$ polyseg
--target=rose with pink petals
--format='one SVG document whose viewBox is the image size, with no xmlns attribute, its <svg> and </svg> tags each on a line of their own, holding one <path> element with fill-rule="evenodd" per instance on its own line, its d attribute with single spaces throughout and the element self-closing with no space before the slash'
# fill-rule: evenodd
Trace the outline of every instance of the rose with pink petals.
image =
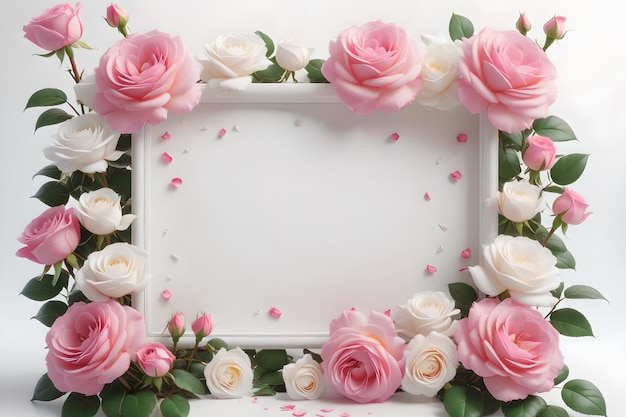
<svg viewBox="0 0 626 417">
<path fill-rule="evenodd" d="M 175 359 L 175 357 L 166 346 L 159 342 L 153 342 L 141 347 L 137 352 L 137 362 L 146 375 L 153 378 L 163 377 L 169 372 Z"/>
<path fill-rule="evenodd" d="M 40 15 L 32 19 L 28 24 L 23 27 L 24 37 L 43 49 L 50 51 L 55 51 L 71 45 L 80 39 L 83 33 L 83 25 L 79 15 L 81 8 L 81 3 L 77 3 L 74 8 L 68 4 L 60 4 L 48 9 Z"/>
<path fill-rule="evenodd" d="M 330 323 L 330 338 L 323 344 L 321 352 L 323 370 L 328 385 L 341 395 L 359 403 L 382 402 L 390 398 L 401 384 L 404 371 L 404 354 L 405 342 L 397 336 L 393 320 L 383 313 L 371 312 L 369 317 L 355 310 L 345 311 Z"/>
<path fill-rule="evenodd" d="M 552 207 L 553 213 L 559 217 L 563 223 L 576 225 L 581 223 L 592 213 L 586 211 L 589 205 L 583 197 L 575 191 L 566 187 L 563 193 L 554 200 Z"/>
</svg>

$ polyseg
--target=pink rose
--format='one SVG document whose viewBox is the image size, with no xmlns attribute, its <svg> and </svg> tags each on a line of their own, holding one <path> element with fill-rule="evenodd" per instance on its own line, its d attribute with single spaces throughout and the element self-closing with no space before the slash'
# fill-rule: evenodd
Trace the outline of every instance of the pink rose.
<svg viewBox="0 0 626 417">
<path fill-rule="evenodd" d="M 116 28 L 125 26 L 128 22 L 129 16 L 128 12 L 117 4 L 113 3 L 106 8 L 106 20 L 109 26 Z"/>
<path fill-rule="evenodd" d="M 26 246 L 19 249 L 16 254 L 19 257 L 23 257 L 40 264 L 49 265 L 55 264 L 63 260 L 75 250 L 80 240 L 80 224 L 74 213 L 74 208 L 66 209 L 64 205 L 49 208 L 29 223 L 17 241 L 26 245 Z"/>
<path fill-rule="evenodd" d="M 566 33 L 565 24 L 566 18 L 562 16 L 556 16 L 556 15 L 544 24 L 543 30 L 547 37 L 558 40 L 563 39 Z"/>
<path fill-rule="evenodd" d="M 198 341 L 207 336 L 211 334 L 213 330 L 213 323 L 212 316 L 204 313 L 191 323 L 192 330 L 196 336 L 196 338 Z"/>
<path fill-rule="evenodd" d="M 372 311 L 368 317 L 357 311 L 345 311 L 330 323 L 330 337 L 323 345 L 321 351 L 323 370 L 328 385 L 341 395 L 359 403 L 382 402 L 391 397 L 402 382 L 404 367 L 403 353 L 405 345 L 404 340 L 397 336 L 394 324 L 390 316 Z"/>
<path fill-rule="evenodd" d="M 535 171 L 541 171 L 551 169 L 555 162 L 556 148 L 554 143 L 550 138 L 538 135 L 533 135 L 528 138 L 528 146 L 523 155 L 523 160 L 527 167 Z"/>
<path fill-rule="evenodd" d="M 185 331 L 186 330 L 185 325 L 185 315 L 181 312 L 176 312 L 171 318 L 167 325 L 168 330 L 174 341 L 178 341 Z"/>
<path fill-rule="evenodd" d="M 147 123 L 155 125 L 166 120 L 169 112 L 179 114 L 191 111 L 199 102 L 201 94 L 199 83 L 199 68 L 193 57 L 185 47 L 181 38 L 154 30 L 144 34 L 132 34 L 115 43 L 101 58 L 98 66 L 95 70 L 95 80 L 98 91 L 94 97 L 94 110 L 105 117 L 117 132 L 124 133 L 133 133 L 138 131 Z"/>
<path fill-rule="evenodd" d="M 175 357 L 161 342 L 153 342 L 144 346 L 137 351 L 137 362 L 147 376 L 155 378 L 164 376 L 169 372 L 174 361 Z"/>
<path fill-rule="evenodd" d="M 145 342 L 144 320 L 141 314 L 129 306 L 123 306 L 113 299 L 107 302 L 96 302 L 88 303 L 78 302 L 69 307 L 65 314 L 56 319 L 46 336 L 48 351 L 46 358 L 49 377 L 57 389 L 64 392 L 76 392 L 89 396 L 95 395 L 101 391 L 105 385 L 115 380 L 127 371 L 136 352 Z"/>
<path fill-rule="evenodd" d="M 458 82 L 459 97 L 463 105 L 474 115 L 486 109 L 489 122 L 498 129 L 507 132 L 516 132 L 530 127 L 535 119 L 544 118 L 548 115 L 548 108 L 556 99 L 557 94 L 555 80 L 557 76 L 556 69 L 545 53 L 533 40 L 522 35 L 516 31 L 496 31 L 486 28 L 476 35 L 463 41 L 463 55 L 459 68 L 460 78 Z"/>
<path fill-rule="evenodd" d="M 27 25 L 23 26 L 24 37 L 43 49 L 50 51 L 56 51 L 72 44 L 79 40 L 83 32 L 83 27 L 79 12 L 82 6 L 81 3 L 77 3 L 74 9 L 68 4 L 63 4 L 55 6 L 47 10 L 42 14 L 32 19 Z"/>
<path fill-rule="evenodd" d="M 366 114 L 377 109 L 387 112 L 396 111 L 412 102 L 422 87 L 421 72 L 421 52 L 417 43 L 409 37 L 406 31 L 397 25 L 375 21 L 359 26 L 353 26 L 340 33 L 336 40 L 331 41 L 329 45 L 329 57 L 322 67 L 322 74 L 333 84 L 335 92 L 342 102 L 357 114 Z"/>
<path fill-rule="evenodd" d="M 588 205 L 583 197 L 576 192 L 566 187 L 563 193 L 553 201 L 552 210 L 554 215 L 561 216 L 562 223 L 571 224 L 581 224 L 592 212 L 586 212 Z"/>
<path fill-rule="evenodd" d="M 467 318 L 460 320 L 455 335 L 459 360 L 464 366 L 483 378 L 486 387 L 493 397 L 501 401 L 509 401 L 523 399 L 531 394 L 550 390 L 554 384 L 554 379 L 563 367 L 564 359 L 559 349 L 559 334 L 549 322 L 535 309 L 509 298 L 501 302 L 495 298 L 486 298 L 481 301 L 474 303 Z"/>
</svg>

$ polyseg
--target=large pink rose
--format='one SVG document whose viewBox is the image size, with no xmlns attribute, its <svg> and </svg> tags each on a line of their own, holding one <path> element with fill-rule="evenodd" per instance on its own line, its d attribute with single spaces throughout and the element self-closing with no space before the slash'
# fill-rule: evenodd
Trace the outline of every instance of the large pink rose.
<svg viewBox="0 0 626 417">
<path fill-rule="evenodd" d="M 564 359 L 559 349 L 559 334 L 538 310 L 508 298 L 501 302 L 495 298 L 486 298 L 472 306 L 468 317 L 459 321 L 455 335 L 459 360 L 466 367 L 482 377 L 489 392 L 498 400 L 507 401 L 522 399 L 531 394 L 550 390 L 555 385 L 553 381 L 563 367 Z"/>
<path fill-rule="evenodd" d="M 169 112 L 179 114 L 191 111 L 199 102 L 201 95 L 199 80 L 199 66 L 185 47 L 181 38 L 154 30 L 144 34 L 132 34 L 115 43 L 101 58 L 98 66 L 95 71 L 95 81 L 98 91 L 95 95 L 93 105 L 96 112 L 104 116 L 117 132 L 124 133 L 133 133 L 138 131 L 147 123 L 155 125 L 166 120 Z"/>
<path fill-rule="evenodd" d="M 47 10 L 42 14 L 32 19 L 28 24 L 23 27 L 24 37 L 43 49 L 50 51 L 55 51 L 70 45 L 79 40 L 83 32 L 83 26 L 79 14 L 81 7 L 81 3 L 77 3 L 74 9 L 68 4 L 61 4 L 53 7 Z"/>
<path fill-rule="evenodd" d="M 143 317 L 139 312 L 128 306 L 123 306 L 113 299 L 107 302 L 94 302 L 87 304 L 79 301 L 68 308 L 65 314 L 56 319 L 46 336 L 48 351 L 46 358 L 49 377 L 57 389 L 64 392 L 76 392 L 89 396 L 99 393 L 105 385 L 115 380 L 126 372 L 137 351 L 145 342 L 145 333 Z"/>
<path fill-rule="evenodd" d="M 80 224 L 74 213 L 74 208 L 66 209 L 64 205 L 49 208 L 29 223 L 17 241 L 26 245 L 26 246 L 19 249 L 15 255 L 26 258 L 37 263 L 47 265 L 52 265 L 64 259 L 76 249 L 80 240 Z"/>
<path fill-rule="evenodd" d="M 330 387 L 342 395 L 358 403 L 382 402 L 390 398 L 401 384 L 404 370 L 404 362 L 403 355 L 405 343 L 396 333 L 395 327 L 391 318 L 381 313 L 371 312 L 368 318 L 358 311 L 344 311 L 341 315 L 333 320 L 330 325 L 330 337 L 322 346 L 321 354 L 325 378 Z"/>
<path fill-rule="evenodd" d="M 375 21 L 359 26 L 353 26 L 341 32 L 338 37 L 329 43 L 329 57 L 322 67 L 322 73 L 333 85 L 336 94 L 342 102 L 357 114 L 366 114 L 377 109 L 387 112 L 396 111 L 412 102 L 422 86 L 421 72 L 422 64 L 422 55 L 418 44 L 410 38 L 405 30 L 397 25 Z"/>
<path fill-rule="evenodd" d="M 556 99 L 557 93 L 555 81 L 557 74 L 556 69 L 545 53 L 532 39 L 525 37 L 516 31 L 495 31 L 485 27 L 480 33 L 463 41 L 463 55 L 459 67 L 458 93 L 462 104 L 473 114 L 486 110 L 489 121 L 498 129 L 507 132 L 516 132 L 530 127 L 535 119 L 544 118 L 548 115 L 548 108 Z"/>
</svg>

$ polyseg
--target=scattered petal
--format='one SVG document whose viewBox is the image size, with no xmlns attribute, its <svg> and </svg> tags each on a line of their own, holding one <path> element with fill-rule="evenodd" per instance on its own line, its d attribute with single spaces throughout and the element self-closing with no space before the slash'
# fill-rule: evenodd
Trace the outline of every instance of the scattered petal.
<svg viewBox="0 0 626 417">
<path fill-rule="evenodd" d="M 257 403 L 258 401 L 258 397 L 253 397 L 252 399 L 252 403 Z"/>
<path fill-rule="evenodd" d="M 462 174 L 459 170 L 455 171 L 450 174 L 450 178 L 454 181 L 458 181 L 462 178 Z"/>
<path fill-rule="evenodd" d="M 183 154 L 186 154 L 191 152 L 191 148 L 187 147 L 183 150 Z"/>
<path fill-rule="evenodd" d="M 460 269 L 459 268 L 459 272 L 465 272 L 469 270 L 469 268 L 465 267 Z"/>
<path fill-rule="evenodd" d="M 298 118 L 298 119 L 295 120 L 294 123 L 295 126 L 298 127 L 302 126 L 303 122 L 302 120 Z"/>
<path fill-rule="evenodd" d="M 175 188 L 179 188 L 182 184 L 182 179 L 177 177 L 176 177 L 172 179 L 170 183 L 171 183 L 171 186 Z"/>
<path fill-rule="evenodd" d="M 319 412 L 325 413 L 329 413 L 334 411 L 334 409 L 332 408 L 324 408 L 319 410 L 321 411 Z"/>
<path fill-rule="evenodd" d="M 169 229 L 164 229 L 162 233 L 162 236 L 168 235 L 167 234 L 169 231 Z"/>
<path fill-rule="evenodd" d="M 173 255 L 172 253 L 171 258 L 174 262 L 178 262 L 180 259 L 178 255 L 174 254 Z"/>
<path fill-rule="evenodd" d="M 424 200 L 427 201 L 431 201 L 431 197 L 429 193 L 428 192 L 424 194 Z"/>
<path fill-rule="evenodd" d="M 437 272 L 437 268 L 435 266 L 428 264 L 426 267 L 426 271 L 429 273 L 435 273 Z"/>
<path fill-rule="evenodd" d="M 463 133 L 462 133 L 458 135 L 457 134 L 456 141 L 460 143 L 466 143 L 468 139 L 468 138 L 467 134 Z"/>
<path fill-rule="evenodd" d="M 295 410 L 296 406 L 295 404 L 287 404 L 289 405 L 284 405 L 280 407 L 280 410 L 283 411 L 291 411 Z"/>
<path fill-rule="evenodd" d="M 270 316 L 276 319 L 278 319 L 282 316 L 282 312 L 278 309 L 276 307 L 272 307 L 269 311 Z"/>
<path fill-rule="evenodd" d="M 172 296 L 172 294 L 170 290 L 166 289 L 161 292 L 161 297 L 165 300 L 170 300 Z"/>
<path fill-rule="evenodd" d="M 400 136 L 397 132 L 393 132 L 389 137 L 390 140 L 394 142 L 399 141 L 397 140 L 401 137 Z"/>
<path fill-rule="evenodd" d="M 445 232 L 449 229 L 448 228 L 447 226 L 443 224 L 440 224 L 438 225 L 441 230 Z"/>
<path fill-rule="evenodd" d="M 345 412 L 339 415 L 341 416 L 338 417 L 350 417 L 350 414 L 346 412 Z"/>
<path fill-rule="evenodd" d="M 203 131 L 209 130 L 208 129 L 206 125 L 205 125 L 203 125 L 200 130 Z"/>
<path fill-rule="evenodd" d="M 388 309 L 384 311 L 384 314 L 387 316 L 391 316 L 391 309 Z"/>
<path fill-rule="evenodd" d="M 471 250 L 469 247 L 461 252 L 461 257 L 465 259 L 469 259 L 471 256 Z"/>
<path fill-rule="evenodd" d="M 222 128 L 221 128 L 218 133 L 218 137 L 221 138 L 225 136 L 227 132 L 226 129 Z"/>
<path fill-rule="evenodd" d="M 439 156 L 435 163 L 437 165 L 441 164 L 443 161 L 443 157 L 440 156 L 440 158 Z"/>
<path fill-rule="evenodd" d="M 437 248 L 436 253 L 438 254 L 442 253 L 444 251 L 444 247 L 441 245 Z"/>
<path fill-rule="evenodd" d="M 166 131 L 166 132 L 161 135 L 161 138 L 164 140 L 169 140 L 171 138 L 171 134 L 170 133 Z"/>
<path fill-rule="evenodd" d="M 296 410 L 291 414 L 295 417 L 302 417 L 306 415 L 307 413 L 306 411 L 300 410 Z"/>
<path fill-rule="evenodd" d="M 173 161 L 173 157 L 169 154 L 167 152 L 163 152 L 161 155 L 161 160 L 166 163 L 170 163 Z"/>
<path fill-rule="evenodd" d="M 170 275 L 169 274 L 166 278 L 167 281 L 170 281 L 174 279 L 174 277 Z"/>
<path fill-rule="evenodd" d="M 237 133 L 241 132 L 240 131 L 237 125 L 235 125 L 234 127 L 233 125 L 232 131 Z"/>
</svg>

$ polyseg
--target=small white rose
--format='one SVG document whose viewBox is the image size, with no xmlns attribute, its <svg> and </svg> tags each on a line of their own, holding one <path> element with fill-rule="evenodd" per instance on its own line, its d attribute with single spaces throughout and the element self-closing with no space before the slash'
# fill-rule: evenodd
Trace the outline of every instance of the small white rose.
<svg viewBox="0 0 626 417">
<path fill-rule="evenodd" d="M 253 386 L 253 373 L 249 356 L 239 348 L 228 350 L 221 348 L 207 365 L 204 371 L 207 386 L 212 395 L 218 398 L 239 398 L 243 396 L 251 394 Z"/>
<path fill-rule="evenodd" d="M 420 335 L 415 336 L 406 347 L 404 352 L 405 366 L 405 372 L 402 381 L 402 389 L 410 394 L 434 397 L 444 385 L 455 377 L 458 364 L 458 360 L 456 346 L 450 338 L 437 332 L 432 332 L 428 336 Z"/>
<path fill-rule="evenodd" d="M 43 150 L 44 155 L 56 165 L 61 172 L 68 174 L 78 170 L 86 173 L 105 172 L 108 166 L 107 161 L 118 160 L 124 152 L 116 150 L 119 135 L 102 117 L 95 113 L 88 113 L 67 120 L 61 123 L 51 145 Z"/>
<path fill-rule="evenodd" d="M 406 304 L 400 305 L 394 310 L 393 317 L 396 322 L 396 328 L 399 335 L 407 340 L 411 339 L 418 334 L 427 335 L 433 331 L 441 333 L 447 336 L 452 336 L 456 328 L 457 321 L 453 318 L 459 314 L 459 310 L 455 308 L 455 302 L 445 293 L 438 291 L 423 291 L 415 294 Z"/>
<path fill-rule="evenodd" d="M 133 245 L 121 242 L 117 242 L 109 245 L 99 251 L 92 252 L 82 266 L 77 272 L 75 280 L 77 286 L 89 300 L 99 302 L 105 302 L 112 298 L 118 298 L 142 290 L 147 284 L 150 276 L 144 272 L 148 257 L 147 252 Z"/>
<path fill-rule="evenodd" d="M 424 55 L 421 74 L 423 85 L 417 96 L 417 101 L 423 106 L 427 108 L 443 110 L 448 110 L 460 104 L 456 86 L 456 81 L 458 78 L 458 67 L 462 52 L 460 45 L 447 40 L 442 34 L 433 34 L 431 35 L 422 35 L 421 38 L 424 45 Z"/>
<path fill-rule="evenodd" d="M 293 39 L 285 40 L 278 43 L 276 47 L 276 53 L 275 57 L 279 66 L 289 71 L 297 71 L 305 68 L 309 61 L 314 50 L 314 48 L 307 48 L 301 41 Z"/>
<path fill-rule="evenodd" d="M 526 181 L 511 181 L 504 184 L 502 191 L 497 193 L 499 211 L 505 217 L 511 221 L 516 222 L 524 222 L 531 219 L 542 210 L 544 205 L 541 193 L 541 188 Z"/>
<path fill-rule="evenodd" d="M 224 90 L 244 90 L 252 81 L 251 73 L 266 69 L 271 63 L 266 56 L 267 49 L 262 39 L 255 35 L 234 34 L 219 36 L 214 42 L 204 47 L 205 58 L 197 58 L 202 67 L 200 77 L 202 81 L 206 82 L 212 87 Z"/>
<path fill-rule="evenodd" d="M 521 236 L 498 235 L 492 244 L 483 246 L 484 266 L 473 266 L 469 269 L 476 286 L 483 292 L 491 296 L 496 296 L 507 290 L 511 297 L 521 303 L 532 306 L 552 306 L 557 300 L 550 292 L 560 286 L 559 270 L 556 266 L 557 260 L 552 253 L 538 242 L 527 237 Z"/>
<path fill-rule="evenodd" d="M 122 210 L 120 201 L 121 197 L 113 190 L 109 188 L 102 188 L 97 190 L 81 194 L 79 198 L 79 204 L 76 208 L 75 213 L 80 223 L 90 232 L 97 235 L 107 235 L 112 233 L 117 230 L 126 230 L 137 216 L 133 214 L 122 215 Z"/>
<path fill-rule="evenodd" d="M 323 375 L 322 365 L 315 361 L 310 354 L 306 354 L 294 363 L 287 364 L 283 367 L 282 372 L 286 390 L 289 397 L 293 400 L 302 400 L 306 399 L 310 400 L 319 398 L 322 394 L 325 388 L 325 383 Z"/>
</svg>

